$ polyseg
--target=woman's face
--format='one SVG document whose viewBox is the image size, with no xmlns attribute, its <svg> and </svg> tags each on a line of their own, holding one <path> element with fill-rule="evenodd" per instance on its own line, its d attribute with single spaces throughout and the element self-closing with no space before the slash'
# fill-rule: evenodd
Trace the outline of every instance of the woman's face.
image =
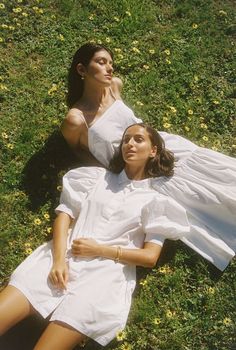
<svg viewBox="0 0 236 350">
<path fill-rule="evenodd" d="M 77 68 L 79 72 L 84 78 L 86 82 L 94 83 L 98 83 L 102 84 L 106 86 L 110 86 L 112 78 L 113 68 L 113 62 L 111 57 L 109 53 L 105 50 L 100 50 L 95 53 L 88 65 L 88 66 L 84 67 L 83 65 L 79 64 Z"/>
<path fill-rule="evenodd" d="M 149 135 L 145 128 L 139 125 L 135 125 L 128 128 L 125 133 L 123 137 L 122 144 L 122 155 L 124 160 L 126 164 L 132 164 L 140 166 L 145 166 L 149 159 L 155 157 L 157 151 L 157 147 L 152 145 Z"/>
</svg>

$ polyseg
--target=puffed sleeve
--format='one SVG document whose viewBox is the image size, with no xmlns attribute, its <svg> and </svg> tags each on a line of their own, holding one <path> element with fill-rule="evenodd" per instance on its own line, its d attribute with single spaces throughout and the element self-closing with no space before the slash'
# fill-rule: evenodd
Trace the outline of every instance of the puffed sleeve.
<svg viewBox="0 0 236 350">
<path fill-rule="evenodd" d="M 94 187 L 100 177 L 105 173 L 105 169 L 100 167 L 82 167 L 71 170 L 64 175 L 63 180 L 63 185 L 62 192 L 60 198 L 60 203 L 55 210 L 56 213 L 63 212 L 69 215 L 73 218 L 77 217 L 80 211 L 81 205 L 83 201 Z"/>
<path fill-rule="evenodd" d="M 190 226 L 187 215 L 186 210 L 174 200 L 171 198 L 159 194 L 156 197 L 142 208 L 141 216 L 141 220 L 144 232 L 146 236 L 145 238 L 145 242 L 150 242 L 158 244 L 162 246 L 165 239 L 177 240 L 182 238 L 187 235 L 190 231 Z"/>
</svg>

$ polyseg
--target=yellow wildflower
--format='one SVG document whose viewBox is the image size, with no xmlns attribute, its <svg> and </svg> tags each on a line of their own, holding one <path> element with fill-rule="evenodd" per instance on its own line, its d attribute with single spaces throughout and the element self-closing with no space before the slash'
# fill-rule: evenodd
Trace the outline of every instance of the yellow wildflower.
<svg viewBox="0 0 236 350">
<path fill-rule="evenodd" d="M 171 271 L 170 267 L 168 266 L 164 266 L 160 267 L 158 271 L 161 273 L 166 274 L 166 273 L 170 273 Z"/>
<path fill-rule="evenodd" d="M 9 28 L 11 30 L 15 30 L 15 27 L 10 25 Z"/>
<path fill-rule="evenodd" d="M 18 7 L 17 8 L 13 8 L 13 10 L 11 10 L 15 13 L 19 13 L 22 12 L 22 8 Z"/>
<path fill-rule="evenodd" d="M 224 317 L 223 323 L 224 325 L 229 326 L 232 324 L 232 320 L 230 318 L 226 317 L 225 319 Z"/>
<path fill-rule="evenodd" d="M 209 294 L 213 294 L 211 295 L 215 294 L 215 288 L 211 287 L 210 286 L 207 290 L 208 295 Z"/>
<path fill-rule="evenodd" d="M 58 89 L 58 88 L 57 84 L 53 83 L 52 86 L 48 91 L 48 95 L 53 95 Z"/>
<path fill-rule="evenodd" d="M 52 227 L 48 227 L 47 229 L 47 233 L 50 234 L 52 231 Z"/>
<path fill-rule="evenodd" d="M 225 10 L 221 10 L 220 9 L 219 14 L 223 16 L 227 16 L 227 12 L 223 11 Z"/>
<path fill-rule="evenodd" d="M 121 341 L 125 339 L 126 337 L 126 332 L 121 330 L 117 332 L 116 337 L 117 341 Z"/>
<path fill-rule="evenodd" d="M 167 310 L 166 315 L 167 318 L 172 318 L 175 314 L 175 312 L 170 310 Z"/>
<path fill-rule="evenodd" d="M 188 112 L 189 115 L 193 115 L 193 110 L 191 109 L 189 109 Z"/>
<path fill-rule="evenodd" d="M 165 129 L 169 129 L 171 126 L 171 124 L 167 122 L 163 124 L 163 126 Z"/>
<path fill-rule="evenodd" d="M 0 9 L 5 9 L 5 5 L 2 3 L 0 3 Z"/>
<path fill-rule="evenodd" d="M 143 67 L 145 70 L 149 70 L 150 69 L 149 65 L 143 65 Z"/>
<path fill-rule="evenodd" d="M 165 54 L 169 56 L 170 54 L 170 50 L 169 49 L 165 49 L 164 52 Z"/>
<path fill-rule="evenodd" d="M 169 106 L 170 109 L 172 113 L 176 113 L 177 111 L 175 107 L 171 106 Z"/>
<path fill-rule="evenodd" d="M 105 41 L 108 43 L 112 42 L 110 41 L 112 40 L 108 37 L 106 37 Z"/>
<path fill-rule="evenodd" d="M 4 24 L 3 24 L 0 26 L 4 29 L 7 29 L 8 27 L 8 25 Z"/>
<path fill-rule="evenodd" d="M 117 23 L 118 22 L 120 21 L 119 17 L 115 16 L 114 15 L 114 19 Z"/>
<path fill-rule="evenodd" d="M 37 219 L 34 219 L 34 224 L 37 225 L 41 225 L 41 220 L 39 218 L 35 218 Z"/>
<path fill-rule="evenodd" d="M 126 11 L 125 14 L 130 17 L 131 15 L 132 14 L 128 11 Z"/>
<path fill-rule="evenodd" d="M 171 64 L 171 60 L 167 59 L 166 60 L 165 59 L 166 63 L 170 65 Z"/>
<path fill-rule="evenodd" d="M 184 128 L 188 133 L 190 130 L 191 129 L 187 126 L 184 126 Z"/>
<path fill-rule="evenodd" d="M 58 38 L 60 41 L 64 41 L 65 39 L 63 35 L 61 33 L 60 35 L 59 33 Z"/>
<path fill-rule="evenodd" d="M 18 3 L 22 3 L 24 1 L 22 0 L 17 0 Z"/>
<path fill-rule="evenodd" d="M 3 42 L 4 40 L 1 36 L 0 38 L 0 42 Z"/>
<path fill-rule="evenodd" d="M 39 10 L 39 7 L 35 6 L 31 8 L 36 12 Z"/>
<path fill-rule="evenodd" d="M 236 144 L 232 144 L 231 148 L 232 146 L 232 149 L 236 149 Z"/>
<path fill-rule="evenodd" d="M 44 217 L 48 222 L 50 219 L 50 215 L 47 213 L 46 214 L 45 212 Z"/>
<path fill-rule="evenodd" d="M 145 286 L 147 284 L 147 280 L 142 280 L 141 282 L 140 280 L 140 285 Z"/>
<path fill-rule="evenodd" d="M 121 54 L 118 54 L 117 57 L 120 61 L 121 60 L 125 57 Z"/>
<path fill-rule="evenodd" d="M 10 137 L 4 132 L 2 132 L 1 136 L 2 134 L 2 138 L 7 139 Z"/>
<path fill-rule="evenodd" d="M 137 101 L 136 104 L 140 106 L 143 106 L 143 103 L 141 101 Z"/>
<path fill-rule="evenodd" d="M 221 103 L 217 100 L 215 100 L 212 102 L 216 105 L 220 104 Z"/>
<path fill-rule="evenodd" d="M 120 350 L 132 350 L 132 345 L 126 342 L 123 343 L 125 344 L 122 344 L 120 348 L 122 349 Z"/>
<path fill-rule="evenodd" d="M 160 318 L 154 318 L 153 322 L 155 325 L 159 325 L 161 322 Z"/>
<path fill-rule="evenodd" d="M 0 90 L 6 90 L 4 91 L 8 90 L 7 86 L 4 84 L 0 84 Z"/>
<path fill-rule="evenodd" d="M 131 49 L 131 50 L 136 53 L 140 53 L 140 50 L 138 48 L 134 47 Z"/>
<path fill-rule="evenodd" d="M 28 17 L 28 13 L 24 12 L 22 12 L 22 16 L 27 17 Z"/>
<path fill-rule="evenodd" d="M 192 27 L 193 29 L 197 29 L 198 28 L 198 24 L 194 23 L 193 22 Z"/>
<path fill-rule="evenodd" d="M 203 136 L 202 138 L 204 141 L 208 141 L 208 137 L 207 136 Z"/>
<path fill-rule="evenodd" d="M 210 148 L 214 151 L 218 151 L 218 147 L 214 146 L 213 146 Z"/>
<path fill-rule="evenodd" d="M 155 54 L 155 50 L 154 49 L 150 49 L 149 52 L 151 54 Z"/>
<path fill-rule="evenodd" d="M 24 244 L 25 248 L 30 248 L 31 247 L 31 243 L 27 242 Z"/>
<path fill-rule="evenodd" d="M 14 145 L 10 143 L 8 143 L 7 146 L 7 148 L 12 150 L 14 147 Z"/>
<path fill-rule="evenodd" d="M 62 186 L 58 185 L 60 186 L 57 186 L 57 189 L 60 193 L 62 190 Z"/>
<path fill-rule="evenodd" d="M 135 39 L 132 43 L 133 45 L 137 45 L 139 42 L 136 40 Z"/>
<path fill-rule="evenodd" d="M 202 129 L 207 129 L 208 127 L 205 123 L 201 123 L 200 126 Z"/>
<path fill-rule="evenodd" d="M 26 250 L 25 248 L 25 252 L 28 256 L 29 255 L 33 252 L 32 248 L 27 248 Z"/>
<path fill-rule="evenodd" d="M 88 20 L 94 20 L 95 16 L 95 14 L 91 14 L 88 18 L 90 19 Z"/>
<path fill-rule="evenodd" d="M 114 48 L 114 51 L 118 53 L 120 53 L 122 50 L 119 48 Z"/>
</svg>

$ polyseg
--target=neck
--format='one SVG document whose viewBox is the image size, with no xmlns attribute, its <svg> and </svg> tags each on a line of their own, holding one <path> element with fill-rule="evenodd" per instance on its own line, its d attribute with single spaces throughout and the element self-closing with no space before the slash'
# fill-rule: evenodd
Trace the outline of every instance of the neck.
<svg viewBox="0 0 236 350">
<path fill-rule="evenodd" d="M 132 166 L 132 167 L 127 164 L 126 163 L 125 170 L 127 177 L 131 180 L 142 180 L 146 178 L 147 176 L 145 174 L 145 168 L 143 166 L 137 167 Z"/>
<path fill-rule="evenodd" d="M 92 109 L 101 106 L 106 98 L 108 93 L 108 89 L 106 87 L 102 86 L 98 86 L 87 84 L 85 82 L 83 94 L 80 100 L 80 102 L 86 106 L 89 106 L 89 109 Z"/>
</svg>

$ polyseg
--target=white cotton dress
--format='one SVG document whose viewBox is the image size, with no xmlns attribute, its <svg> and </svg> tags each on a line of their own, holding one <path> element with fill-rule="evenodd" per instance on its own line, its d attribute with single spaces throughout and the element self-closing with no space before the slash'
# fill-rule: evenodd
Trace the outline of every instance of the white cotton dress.
<svg viewBox="0 0 236 350">
<path fill-rule="evenodd" d="M 173 198 L 181 204 L 195 219 L 195 231 L 193 230 L 191 235 L 183 241 L 189 246 L 215 265 L 219 269 L 224 270 L 234 255 L 236 248 L 236 159 L 208 149 L 200 147 L 180 136 L 171 134 L 164 132 L 159 132 L 165 142 L 166 148 L 174 152 L 176 163 L 175 172 L 174 176 L 166 181 L 162 179 L 158 179 L 154 185 L 156 190 Z M 101 163 L 107 167 L 111 159 L 118 147 L 124 131 L 131 124 L 142 121 L 135 117 L 133 111 L 120 100 L 116 100 L 106 111 L 88 130 L 89 148 L 91 152 Z M 201 230 L 203 224 L 205 229 Z"/>
<path fill-rule="evenodd" d="M 100 258 L 85 258 L 73 257 L 70 249 L 73 239 L 80 237 L 90 237 L 95 239 L 98 243 L 132 249 L 142 248 L 144 241 L 152 242 L 161 246 L 165 238 L 178 239 L 189 234 L 190 230 L 190 225 L 185 209 L 174 200 L 158 193 L 152 187 L 152 181 L 148 179 L 139 181 L 130 181 L 124 171 L 118 175 L 113 174 L 102 168 L 88 167 L 72 170 L 64 176 L 60 205 L 56 208 L 56 212 L 64 212 L 76 219 L 68 238 L 67 260 L 69 265 L 69 278 L 67 290 L 63 292 L 53 287 L 48 280 L 48 276 L 52 263 L 52 242 L 45 243 L 33 252 L 13 273 L 9 283 L 19 289 L 25 295 L 36 310 L 45 318 L 50 315 L 50 320 L 62 321 L 103 345 L 107 344 L 115 337 L 117 332 L 125 327 L 131 303 L 132 293 L 135 287 L 136 273 L 135 266 L 119 263 L 112 260 Z"/>
</svg>

